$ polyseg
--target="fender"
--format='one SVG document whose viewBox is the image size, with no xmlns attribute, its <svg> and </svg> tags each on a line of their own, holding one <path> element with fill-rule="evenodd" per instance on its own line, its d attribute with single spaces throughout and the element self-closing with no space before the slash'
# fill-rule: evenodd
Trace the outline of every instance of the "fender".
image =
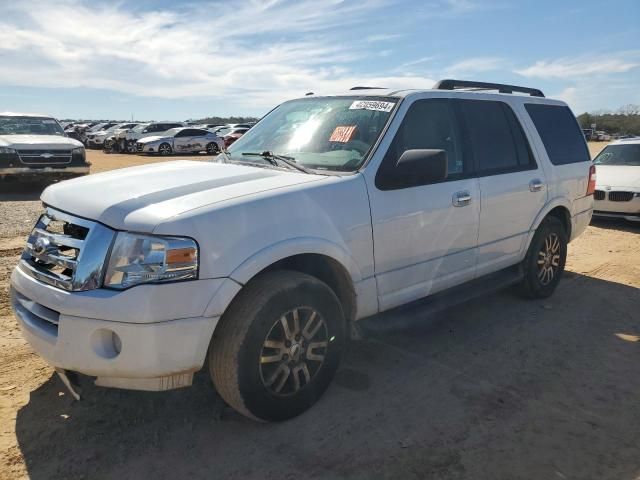
<svg viewBox="0 0 640 480">
<path fill-rule="evenodd" d="M 313 237 L 297 237 L 273 244 L 257 252 L 242 262 L 221 285 L 213 294 L 204 313 L 205 317 L 218 317 L 222 315 L 228 306 L 246 283 L 261 271 L 280 260 L 292 256 L 300 254 L 318 254 L 327 256 L 338 262 L 348 271 L 355 288 L 362 279 L 360 270 L 353 258 L 340 246 L 325 239 Z"/>
<path fill-rule="evenodd" d="M 244 261 L 231 273 L 230 278 L 241 284 L 245 284 L 261 271 L 276 262 L 288 257 L 301 254 L 318 254 L 327 256 L 338 262 L 348 271 L 352 281 L 355 284 L 361 281 L 362 277 L 360 269 L 351 255 L 341 246 L 326 239 L 315 237 L 296 237 L 273 244 L 259 251 Z"/>
<path fill-rule="evenodd" d="M 559 206 L 564 207 L 569 211 L 571 216 L 572 208 L 572 204 L 564 197 L 558 196 L 549 200 L 541 210 L 536 217 L 530 228 L 525 245 L 525 247 L 521 255 L 521 260 L 525 256 L 536 230 L 542 221 L 548 214 L 550 211 Z"/>
</svg>

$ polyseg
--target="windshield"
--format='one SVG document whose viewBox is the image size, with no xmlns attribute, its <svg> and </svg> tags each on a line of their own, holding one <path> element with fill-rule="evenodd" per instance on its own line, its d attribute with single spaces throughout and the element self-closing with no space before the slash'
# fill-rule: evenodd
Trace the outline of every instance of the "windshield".
<svg viewBox="0 0 640 480">
<path fill-rule="evenodd" d="M 617 145 L 608 145 L 594 160 L 594 164 L 599 165 L 635 166 L 640 166 L 640 144 L 621 144 Z"/>
<path fill-rule="evenodd" d="M 0 135 L 55 135 L 64 136 L 64 131 L 57 121 L 51 118 L 39 117 L 0 116 Z"/>
<path fill-rule="evenodd" d="M 167 130 L 165 134 L 164 134 L 161 136 L 173 137 L 178 133 L 183 130 L 184 130 L 184 127 L 177 127 L 175 128 L 174 128 Z"/>
<path fill-rule="evenodd" d="M 353 171 L 359 168 L 384 128 L 397 102 L 396 98 L 356 97 L 311 97 L 286 102 L 279 106 L 248 131 L 229 148 L 229 155 L 232 161 L 256 162 L 255 157 L 243 156 L 243 153 L 268 151 L 278 155 L 286 155 L 305 167 L 322 170 Z"/>
<path fill-rule="evenodd" d="M 140 124 L 132 128 L 132 131 L 135 132 L 141 132 L 149 126 L 149 124 Z"/>
</svg>

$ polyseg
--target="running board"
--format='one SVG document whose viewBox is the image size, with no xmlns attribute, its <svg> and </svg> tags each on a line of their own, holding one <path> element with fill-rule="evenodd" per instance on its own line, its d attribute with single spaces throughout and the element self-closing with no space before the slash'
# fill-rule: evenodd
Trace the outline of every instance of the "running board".
<svg viewBox="0 0 640 480">
<path fill-rule="evenodd" d="M 519 264 L 442 291 L 435 294 L 358 321 L 354 324 L 356 328 L 362 328 L 363 332 L 385 330 L 391 328 L 395 329 L 413 325 L 448 308 L 465 303 L 476 298 L 491 294 L 518 283 L 525 277 L 520 264 Z"/>
</svg>

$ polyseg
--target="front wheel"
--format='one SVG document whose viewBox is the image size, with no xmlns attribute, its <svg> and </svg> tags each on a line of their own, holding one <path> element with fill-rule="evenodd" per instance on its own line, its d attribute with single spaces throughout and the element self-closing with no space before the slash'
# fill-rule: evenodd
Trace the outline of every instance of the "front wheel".
<svg viewBox="0 0 640 480">
<path fill-rule="evenodd" d="M 524 294 L 531 298 L 547 298 L 553 293 L 559 282 L 565 267 L 568 239 L 563 225 L 556 217 L 549 217 L 544 219 L 536 231 L 523 262 L 524 278 L 521 285 Z"/>
<path fill-rule="evenodd" d="M 224 315 L 214 334 L 209 354 L 209 368 L 212 380 L 218 392 L 227 403 L 245 416 L 262 421 L 281 421 L 297 416 L 312 406 L 327 389 L 337 370 L 346 338 L 345 319 L 339 300 L 328 286 L 314 277 L 294 271 L 276 271 L 261 275 L 246 285 Z"/>
<path fill-rule="evenodd" d="M 162 143 L 158 148 L 158 153 L 163 156 L 170 155 L 172 154 L 172 148 L 170 144 L 166 143 Z"/>
</svg>

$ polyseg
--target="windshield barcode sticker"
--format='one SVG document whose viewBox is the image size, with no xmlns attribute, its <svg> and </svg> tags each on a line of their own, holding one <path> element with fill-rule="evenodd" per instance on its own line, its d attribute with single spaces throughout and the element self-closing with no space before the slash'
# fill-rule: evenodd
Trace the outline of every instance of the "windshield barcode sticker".
<svg viewBox="0 0 640 480">
<path fill-rule="evenodd" d="M 357 100 L 352 103 L 349 109 L 361 109 L 377 111 L 390 112 L 393 108 L 395 104 L 394 102 L 378 101 L 361 100 Z"/>
</svg>

